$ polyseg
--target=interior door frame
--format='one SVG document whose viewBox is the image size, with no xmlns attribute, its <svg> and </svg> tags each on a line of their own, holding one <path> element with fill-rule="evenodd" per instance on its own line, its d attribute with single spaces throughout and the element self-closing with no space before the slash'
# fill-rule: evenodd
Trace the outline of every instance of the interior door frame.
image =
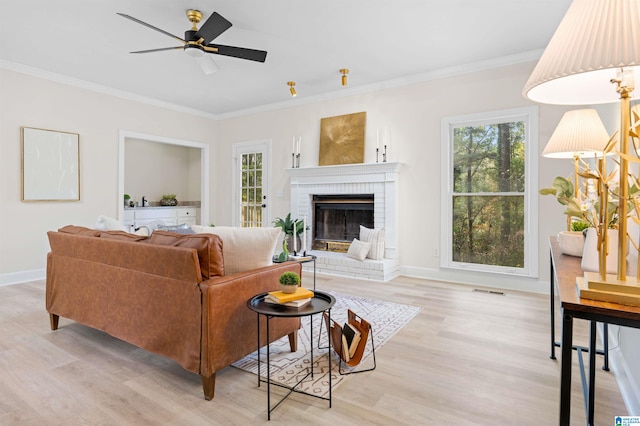
<svg viewBox="0 0 640 426">
<path fill-rule="evenodd" d="M 266 206 L 263 210 L 262 214 L 263 220 L 263 226 L 268 226 L 271 222 L 271 166 L 272 143 L 271 139 L 258 140 L 239 142 L 234 143 L 232 149 L 232 226 L 241 227 L 240 218 L 240 211 L 241 203 L 240 194 L 241 168 L 239 162 L 242 154 L 252 152 L 263 152 L 263 167 L 262 182 L 263 196 L 266 195 Z"/>
<path fill-rule="evenodd" d="M 201 175 L 200 200 L 201 204 L 200 209 L 200 223 L 204 224 L 209 222 L 210 188 L 210 147 L 208 144 L 187 140 L 159 136 L 124 130 L 119 130 L 119 137 L 118 181 L 118 220 L 124 222 L 124 206 L 123 201 L 125 182 L 125 144 L 127 139 L 137 139 L 152 142 L 200 149 Z"/>
</svg>

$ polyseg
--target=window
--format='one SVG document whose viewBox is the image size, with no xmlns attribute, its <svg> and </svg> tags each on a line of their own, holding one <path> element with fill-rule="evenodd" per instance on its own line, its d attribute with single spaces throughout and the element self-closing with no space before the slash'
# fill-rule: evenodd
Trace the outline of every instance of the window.
<svg viewBox="0 0 640 426">
<path fill-rule="evenodd" d="M 441 266 L 446 267 L 533 276 L 537 274 L 537 107 L 526 108 L 456 117 L 444 118 L 442 124 L 443 147 L 442 156 L 443 171 L 442 212 L 444 234 L 441 238 Z"/>
</svg>

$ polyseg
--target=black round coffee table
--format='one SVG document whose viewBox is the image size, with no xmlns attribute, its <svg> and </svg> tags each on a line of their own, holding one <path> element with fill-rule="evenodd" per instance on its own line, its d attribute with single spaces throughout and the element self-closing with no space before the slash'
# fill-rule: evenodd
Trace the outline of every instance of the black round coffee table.
<svg viewBox="0 0 640 426">
<path fill-rule="evenodd" d="M 300 384 L 309 376 L 313 377 L 313 324 L 312 315 L 327 312 L 330 324 L 331 307 L 335 304 L 335 298 L 330 294 L 319 291 L 314 291 L 314 295 L 311 299 L 310 303 L 298 308 L 275 304 L 267 303 L 264 300 L 268 293 L 258 294 L 247 301 L 247 307 L 257 313 L 257 323 L 258 347 L 260 347 L 260 314 L 266 317 L 267 346 L 267 376 L 266 380 L 262 378 L 260 370 L 260 351 L 258 350 L 258 388 L 261 382 L 267 382 L 267 393 L 268 419 L 269 421 L 271 412 L 293 392 L 301 393 L 329 401 L 329 407 L 331 408 L 332 399 L 331 380 L 331 374 L 329 373 L 329 398 L 323 397 L 294 389 Z M 270 372 L 270 318 L 279 318 L 305 317 L 310 315 L 310 347 L 311 361 L 308 373 L 294 386 L 288 386 L 271 381 Z M 271 408 L 270 389 L 271 384 L 288 389 L 290 391 Z M 328 361 L 329 365 L 329 372 L 331 371 L 331 339 L 328 339 L 329 343 Z"/>
</svg>

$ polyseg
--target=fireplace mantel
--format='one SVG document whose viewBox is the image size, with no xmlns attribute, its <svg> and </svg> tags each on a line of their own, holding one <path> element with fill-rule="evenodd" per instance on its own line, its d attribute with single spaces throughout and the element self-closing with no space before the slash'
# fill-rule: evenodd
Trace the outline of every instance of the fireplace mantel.
<svg viewBox="0 0 640 426">
<path fill-rule="evenodd" d="M 384 162 L 382 163 L 367 163 L 339 165 L 298 168 L 292 168 L 286 169 L 287 174 L 292 178 L 292 184 L 294 179 L 298 179 L 325 177 L 348 176 L 356 176 L 358 181 L 364 180 L 369 181 L 368 178 L 362 178 L 366 175 L 397 174 L 404 163 L 392 162 Z"/>
<path fill-rule="evenodd" d="M 285 169 L 290 178 L 291 202 L 291 216 L 299 218 L 312 218 L 312 201 L 313 195 L 358 194 L 374 194 L 374 228 L 385 228 L 385 255 L 383 261 L 366 260 L 364 266 L 377 271 L 378 276 L 372 275 L 365 271 L 364 275 L 368 278 L 387 280 L 397 275 L 399 258 L 398 251 L 398 218 L 397 209 L 399 192 L 398 188 L 399 172 L 403 164 L 395 162 L 384 162 L 297 168 Z M 343 262 L 339 259 L 335 259 L 337 253 L 326 254 L 315 250 L 313 254 L 322 257 L 327 256 L 326 262 Z M 379 262 L 379 265 L 368 265 L 366 262 Z M 306 247 L 307 252 L 311 252 L 310 247 Z M 352 264 L 351 269 L 359 269 Z M 331 265 L 332 270 L 336 265 Z"/>
</svg>

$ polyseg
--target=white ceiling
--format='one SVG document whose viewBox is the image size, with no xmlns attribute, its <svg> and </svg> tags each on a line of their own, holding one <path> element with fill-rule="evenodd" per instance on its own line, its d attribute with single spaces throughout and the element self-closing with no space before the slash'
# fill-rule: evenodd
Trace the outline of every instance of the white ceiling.
<svg viewBox="0 0 640 426">
<path fill-rule="evenodd" d="M 227 116 L 423 80 L 445 72 L 537 59 L 569 6 L 570 0 L 221 0 L 0 0 L 0 65 L 9 68 L 73 79 L 86 86 L 155 100 L 218 117 Z M 180 50 L 134 55 L 128 51 L 178 46 L 174 39 L 118 16 L 116 12 L 125 13 L 181 37 L 190 26 L 185 14 L 186 9 L 199 9 L 206 19 L 215 10 L 234 25 L 213 42 L 268 51 L 266 62 L 262 63 L 214 55 L 220 71 L 206 76 L 195 61 Z M 348 85 L 343 88 L 340 84 L 339 68 L 350 68 Z M 296 81 L 297 98 L 290 96 L 286 81 Z"/>
</svg>

